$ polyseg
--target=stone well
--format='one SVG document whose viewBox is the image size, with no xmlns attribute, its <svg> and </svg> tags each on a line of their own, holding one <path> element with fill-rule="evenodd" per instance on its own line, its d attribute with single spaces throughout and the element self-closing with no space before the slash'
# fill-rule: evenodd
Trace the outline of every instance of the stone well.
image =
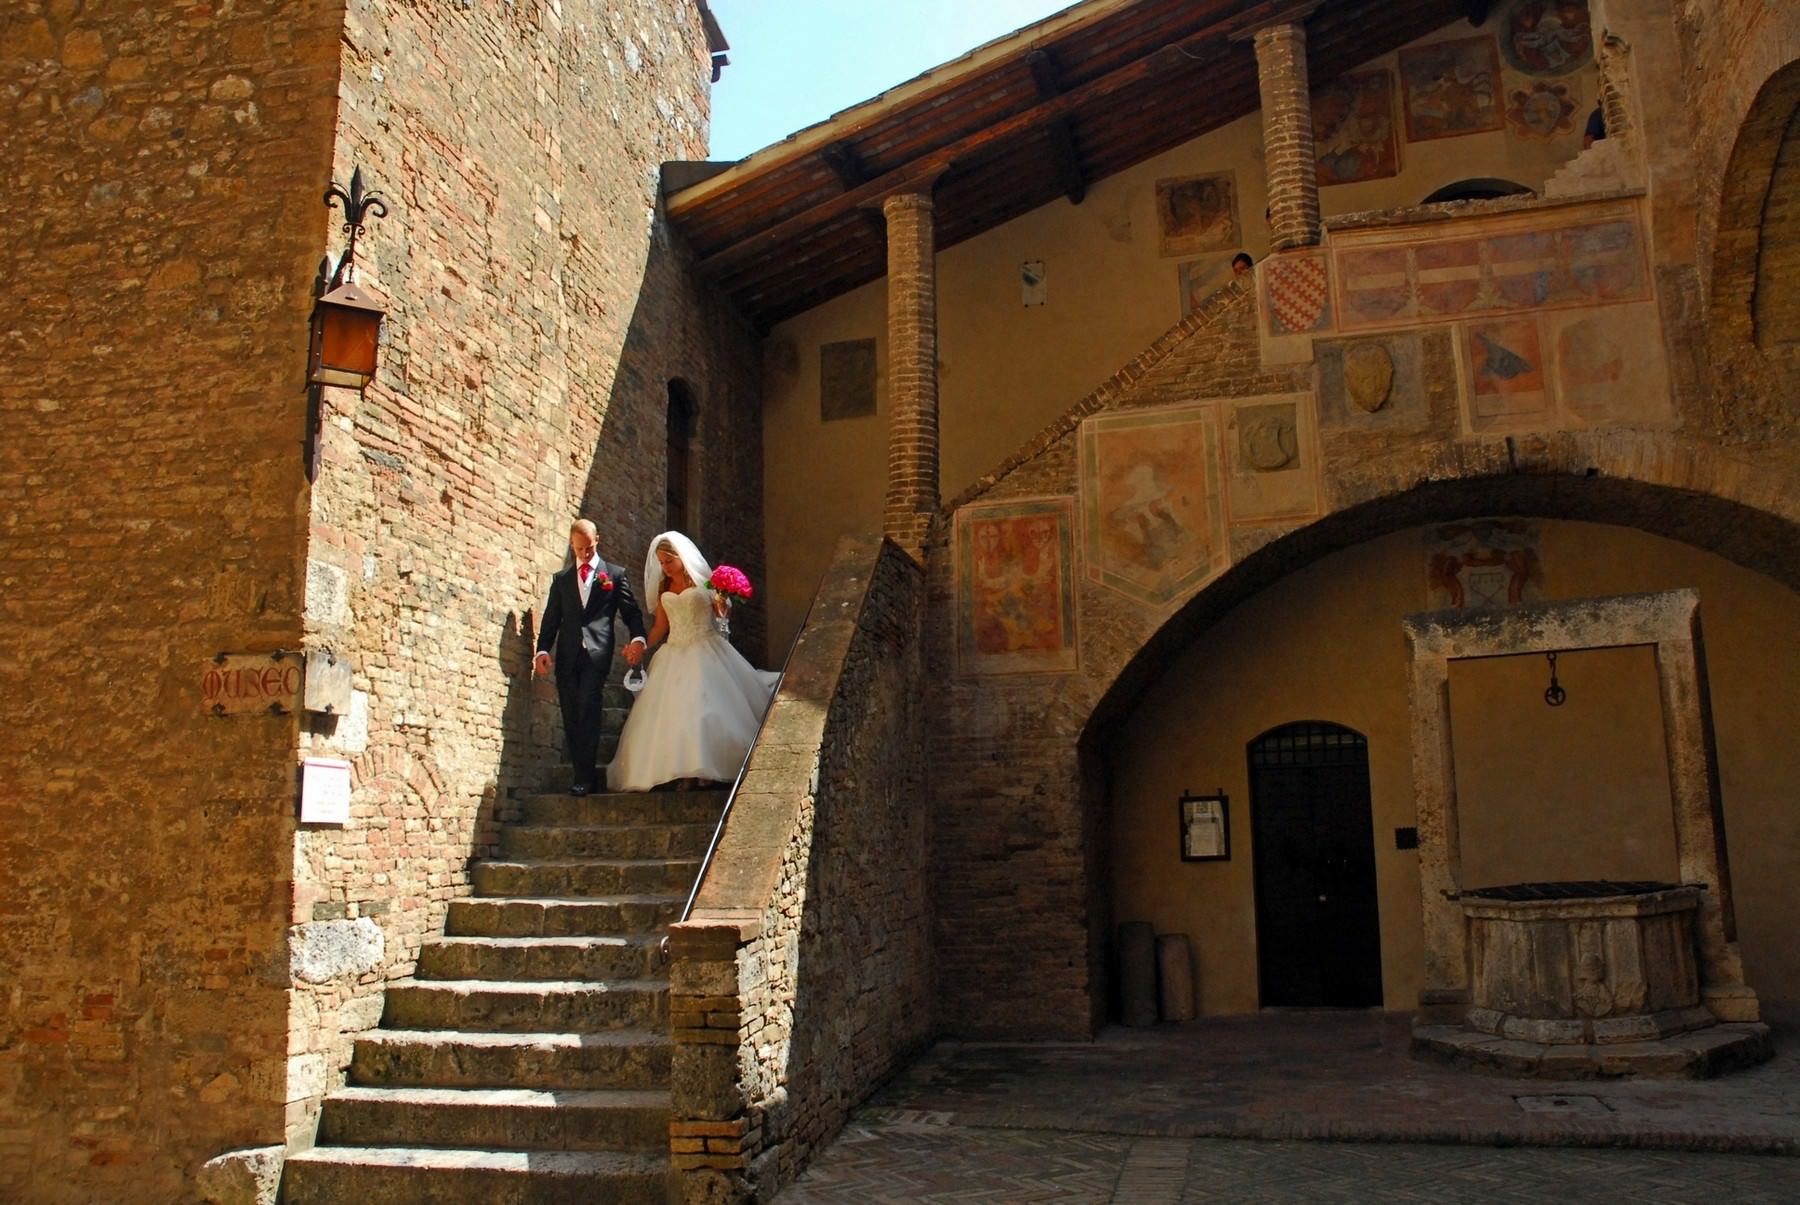
<svg viewBox="0 0 1800 1205">
<path fill-rule="evenodd" d="M 1464 1020 L 1470 1029 L 1505 1037 L 1547 1044 L 1619 1043 L 1659 1038 L 1715 1024 L 1716 1018 L 1701 1003 L 1693 924 L 1700 888 L 1658 883 L 1581 882 L 1524 884 L 1468 891 L 1460 901 L 1469 925 L 1472 999 Z"/>
<path fill-rule="evenodd" d="M 1695 925 L 1703 888 L 1663 883 L 1601 881 L 1520 884 L 1467 890 L 1458 899 L 1468 927 L 1470 1001 L 1462 1024 L 1416 1027 L 1415 1050 L 1464 1065 L 1515 1074 L 1568 1078 L 1644 1075 L 1704 1076 L 1765 1060 L 1772 1052 L 1766 1025 L 1721 1022 L 1703 1002 Z"/>
</svg>

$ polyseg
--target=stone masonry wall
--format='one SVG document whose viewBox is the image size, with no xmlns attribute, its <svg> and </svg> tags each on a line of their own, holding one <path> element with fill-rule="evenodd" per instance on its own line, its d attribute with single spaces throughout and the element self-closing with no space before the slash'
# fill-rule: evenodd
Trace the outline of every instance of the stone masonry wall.
<svg viewBox="0 0 1800 1205">
<path fill-rule="evenodd" d="M 690 921 L 674 929 L 670 1016 L 675 1038 L 671 1146 L 684 1200 L 770 1199 L 840 1129 L 848 1113 L 930 1036 L 935 985 L 927 881 L 927 823 L 919 681 L 922 574 L 898 545 L 871 538 L 843 540 L 802 636 Z"/>
<path fill-rule="evenodd" d="M 1800 8 L 1765 0 L 1729 0 L 1679 5 L 1676 20 L 1685 75 L 1681 94 L 1692 107 L 1699 203 L 1697 209 L 1697 269 L 1706 285 L 1711 338 L 1707 351 L 1721 437 L 1755 445 L 1791 439 L 1800 431 L 1800 414 L 1792 400 L 1800 394 L 1800 345 L 1790 334 L 1800 328 L 1800 295 L 1788 283 L 1800 245 L 1800 137 L 1795 115 L 1800 109 Z M 1770 340 L 1771 331 L 1787 331 L 1789 338 Z"/>
<path fill-rule="evenodd" d="M 309 0 L 246 0 L 224 5 L 86 5 L 20 0 L 0 12 L 0 140 L 9 166 L 0 244 L 8 295 L 0 322 L 0 859 L 0 913 L 6 920 L 0 979 L 0 1199 L 23 1202 L 184 1201 L 198 1164 L 223 1149 L 281 1141 L 285 1080 L 288 892 L 292 873 L 295 720 L 264 713 L 214 719 L 200 705 L 202 663 L 218 652 L 263 652 L 300 645 L 306 486 L 301 457 L 308 288 L 327 226 L 319 197 L 331 165 L 341 4 Z"/>
<path fill-rule="evenodd" d="M 359 923 L 380 930 L 380 959 L 345 962 L 321 982 L 294 984 L 290 1137 L 308 1143 L 319 1097 L 340 1080 L 353 1035 L 379 1018 L 382 984 L 411 973 L 421 941 L 440 930 L 448 900 L 468 891 L 467 859 L 487 853 L 521 793 L 545 787 L 564 757 L 553 684 L 529 677 L 530 654 L 550 574 L 564 563 L 569 522 L 582 513 L 598 524 L 601 550 L 640 592 L 648 540 L 664 527 L 668 381 L 680 377 L 698 398 L 697 538 L 712 555 L 761 576 L 760 492 L 759 350 L 753 335 L 693 274 L 691 257 L 658 216 L 660 163 L 705 157 L 710 60 L 697 9 L 689 0 L 445 5 L 414 0 L 358 0 L 345 21 L 337 179 L 358 167 L 391 204 L 359 247 L 363 283 L 389 304 L 381 373 L 365 394 L 329 392 L 323 469 L 313 492 L 306 640 L 352 662 L 356 695 L 351 715 L 315 725 L 303 738 L 308 751 L 354 759 L 352 822 L 300 834 L 293 918 L 298 936 Z M 738 615 L 736 639 L 754 652 L 761 636 L 755 607 Z"/>
</svg>

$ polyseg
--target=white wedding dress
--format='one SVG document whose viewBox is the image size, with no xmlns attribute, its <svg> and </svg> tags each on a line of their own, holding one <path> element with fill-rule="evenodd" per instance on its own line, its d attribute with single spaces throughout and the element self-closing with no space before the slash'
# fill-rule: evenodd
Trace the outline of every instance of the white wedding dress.
<svg viewBox="0 0 1800 1205">
<path fill-rule="evenodd" d="M 680 593 L 662 592 L 659 599 L 668 622 L 668 640 L 652 657 L 644 686 L 631 707 L 614 759 L 607 768 L 608 789 L 615 791 L 642 791 L 681 777 L 732 782 L 754 737 L 780 675 L 754 669 L 717 629 L 713 619 L 711 591 L 692 586 Z"/>
</svg>

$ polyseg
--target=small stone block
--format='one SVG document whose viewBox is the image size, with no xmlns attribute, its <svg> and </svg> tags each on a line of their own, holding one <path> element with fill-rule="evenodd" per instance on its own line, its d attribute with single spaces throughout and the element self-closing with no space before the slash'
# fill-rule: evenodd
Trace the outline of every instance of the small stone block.
<svg viewBox="0 0 1800 1205">
<path fill-rule="evenodd" d="M 672 1154 L 701 1153 L 706 1150 L 705 1140 L 700 1138 L 679 1138 L 671 1137 L 669 1147 Z"/>
<path fill-rule="evenodd" d="M 1505 1014 L 1493 1009 L 1471 1007 L 1466 1011 L 1465 1022 L 1469 1028 L 1490 1034 L 1500 1034 L 1506 1018 Z"/>
</svg>

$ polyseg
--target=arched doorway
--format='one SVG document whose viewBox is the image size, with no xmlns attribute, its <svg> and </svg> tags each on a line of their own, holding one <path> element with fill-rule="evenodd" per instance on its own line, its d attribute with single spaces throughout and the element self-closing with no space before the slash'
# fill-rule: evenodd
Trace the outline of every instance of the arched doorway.
<svg viewBox="0 0 1800 1205">
<path fill-rule="evenodd" d="M 1359 732 L 1333 723 L 1310 721 L 1283 725 L 1248 743 L 1260 1003 L 1265 1007 L 1364 1007 L 1381 1005 L 1383 998 L 1367 740 Z"/>
</svg>

